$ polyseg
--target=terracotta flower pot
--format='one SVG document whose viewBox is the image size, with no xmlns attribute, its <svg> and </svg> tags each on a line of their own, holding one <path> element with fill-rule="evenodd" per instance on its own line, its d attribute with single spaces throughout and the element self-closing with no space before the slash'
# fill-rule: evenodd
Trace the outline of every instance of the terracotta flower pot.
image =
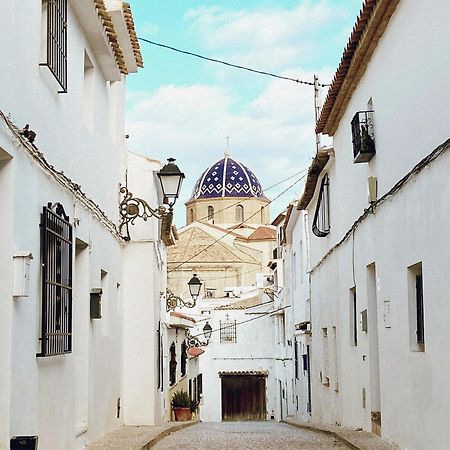
<svg viewBox="0 0 450 450">
<path fill-rule="evenodd" d="M 192 420 L 192 413 L 189 407 L 174 407 L 173 409 L 176 421 L 185 421 Z"/>
</svg>

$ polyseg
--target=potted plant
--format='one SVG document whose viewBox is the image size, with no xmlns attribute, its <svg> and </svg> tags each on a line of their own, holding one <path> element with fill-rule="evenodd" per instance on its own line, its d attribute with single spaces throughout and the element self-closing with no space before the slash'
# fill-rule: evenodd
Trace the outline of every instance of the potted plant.
<svg viewBox="0 0 450 450">
<path fill-rule="evenodd" d="M 186 421 L 192 419 L 191 400 L 188 393 L 182 389 L 181 391 L 177 391 L 173 394 L 171 403 L 175 418 L 176 421 Z"/>
</svg>

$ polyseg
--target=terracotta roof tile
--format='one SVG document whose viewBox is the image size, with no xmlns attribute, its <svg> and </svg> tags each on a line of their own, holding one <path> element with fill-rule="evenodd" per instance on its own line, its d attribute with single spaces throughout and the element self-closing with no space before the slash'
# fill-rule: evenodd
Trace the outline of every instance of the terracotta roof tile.
<svg viewBox="0 0 450 450">
<path fill-rule="evenodd" d="M 316 132 L 333 135 L 337 125 L 335 120 L 333 125 L 328 124 L 332 119 L 339 119 L 345 108 L 357 83 L 362 76 L 369 60 L 391 17 L 394 12 L 399 0 L 365 0 L 342 56 L 319 117 L 316 126 Z"/>
</svg>

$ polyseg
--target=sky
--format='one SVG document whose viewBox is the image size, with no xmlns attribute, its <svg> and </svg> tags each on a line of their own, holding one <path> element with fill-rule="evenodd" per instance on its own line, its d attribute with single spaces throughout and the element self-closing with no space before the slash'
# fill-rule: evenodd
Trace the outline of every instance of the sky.
<svg viewBox="0 0 450 450">
<path fill-rule="evenodd" d="M 185 224 L 185 202 L 190 198 L 194 184 L 206 168 L 224 156 L 228 138 L 232 157 L 250 168 L 260 180 L 267 197 L 274 200 L 270 207 L 272 219 L 302 193 L 304 179 L 297 182 L 315 154 L 314 115 L 314 92 L 313 87 L 228 67 L 171 51 L 140 41 L 145 67 L 127 79 L 127 119 L 128 149 L 163 161 L 172 156 L 186 176 L 180 198 L 175 206 L 175 222 L 179 228 Z M 138 36 L 184 50 L 259 70 L 311 82 L 315 73 L 321 83 L 328 84 L 332 79 L 362 4 L 360 0 L 186 0 L 130 0 Z M 327 96 L 325 87 L 321 93 L 322 101 Z M 297 175 L 280 184 L 285 178 Z"/>
</svg>

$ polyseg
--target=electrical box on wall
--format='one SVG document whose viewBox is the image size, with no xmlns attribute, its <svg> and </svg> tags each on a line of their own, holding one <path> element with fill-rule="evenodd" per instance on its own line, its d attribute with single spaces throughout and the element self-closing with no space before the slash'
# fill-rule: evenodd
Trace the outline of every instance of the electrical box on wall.
<svg viewBox="0 0 450 450">
<path fill-rule="evenodd" d="M 377 177 L 369 177 L 368 180 L 368 202 L 372 204 L 373 203 L 377 201 Z"/>
<path fill-rule="evenodd" d="M 30 262 L 33 257 L 31 252 L 15 252 L 13 259 L 13 297 L 29 297 L 30 273 Z"/>
<path fill-rule="evenodd" d="M 93 319 L 99 319 L 102 317 L 101 312 L 101 303 L 102 289 L 100 288 L 95 288 L 91 290 L 90 297 L 90 318 Z"/>
</svg>

